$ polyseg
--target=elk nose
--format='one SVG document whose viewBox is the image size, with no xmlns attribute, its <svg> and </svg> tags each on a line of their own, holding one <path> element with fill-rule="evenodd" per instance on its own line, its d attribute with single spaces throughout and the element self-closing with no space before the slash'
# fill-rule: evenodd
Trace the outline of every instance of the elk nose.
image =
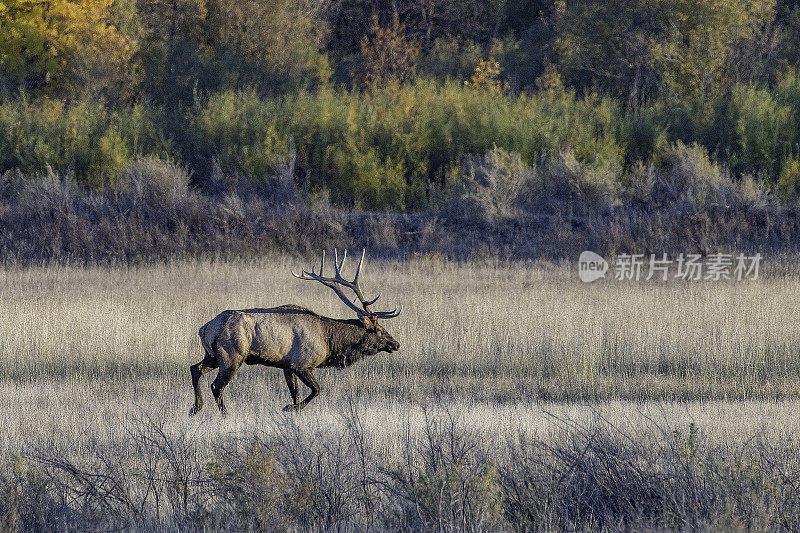
<svg viewBox="0 0 800 533">
<path fill-rule="evenodd" d="M 393 341 L 390 346 L 390 347 L 392 351 L 396 351 L 398 350 L 400 346 L 399 342 L 395 341 Z"/>
</svg>

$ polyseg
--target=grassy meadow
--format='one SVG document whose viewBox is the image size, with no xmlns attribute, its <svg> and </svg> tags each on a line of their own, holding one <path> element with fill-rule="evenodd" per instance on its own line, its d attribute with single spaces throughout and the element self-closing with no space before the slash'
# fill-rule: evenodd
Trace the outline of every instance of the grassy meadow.
<svg viewBox="0 0 800 533">
<path fill-rule="evenodd" d="M 759 280 L 687 282 L 605 281 L 581 284 L 574 264 L 528 263 L 458 264 L 423 255 L 404 262 L 370 262 L 365 270 L 364 285 L 374 292 L 382 289 L 384 306 L 404 305 L 402 316 L 384 323 L 401 344 L 401 352 L 381 354 L 343 372 L 323 370 L 326 401 L 356 398 L 438 403 L 456 401 L 485 402 L 502 405 L 523 402 L 609 400 L 708 400 L 785 399 L 800 391 L 800 361 L 795 348 L 800 342 L 800 285 L 787 260 L 765 266 Z M 3 381 L 13 383 L 116 381 L 121 390 L 153 378 L 159 385 L 155 390 L 186 393 L 187 366 L 203 358 L 196 330 L 222 310 L 298 303 L 328 316 L 349 318 L 350 313 L 331 291 L 317 283 L 293 279 L 289 269 L 309 266 L 315 257 L 244 263 L 175 263 L 157 266 L 8 268 L 0 272 L 0 308 Z M 254 400 L 236 394 L 245 390 L 269 404 L 283 400 L 283 379 L 270 378 L 278 371 L 244 367 L 231 386 L 231 401 L 245 406 Z"/>
<path fill-rule="evenodd" d="M 321 369 L 316 374 L 323 392 L 300 416 L 280 412 L 290 399 L 280 370 L 243 366 L 225 391 L 229 415 L 223 418 L 210 401 L 198 417 L 187 417 L 193 398 L 188 367 L 203 357 L 196 330 L 221 310 L 298 303 L 329 316 L 349 316 L 343 304 L 321 284 L 293 279 L 288 271 L 317 259 L 280 257 L 256 262 L 179 262 L 146 266 L 4 268 L 0 273 L 0 449 L 6 490 L 0 510 L 3 526 L 22 529 L 124 528 L 344 530 L 393 529 L 429 530 L 624 529 L 643 527 L 661 529 L 797 528 L 787 509 L 799 504 L 794 436 L 800 429 L 800 359 L 795 351 L 800 339 L 800 271 L 789 257 L 767 261 L 758 280 L 707 282 L 579 282 L 574 263 L 454 263 L 429 254 L 402 261 L 369 261 L 361 279 L 367 292 L 382 290 L 384 306 L 403 305 L 402 315 L 384 324 L 402 346 L 396 354 L 380 354 L 342 371 Z M 200 382 L 208 401 L 211 373 Z"/>
</svg>

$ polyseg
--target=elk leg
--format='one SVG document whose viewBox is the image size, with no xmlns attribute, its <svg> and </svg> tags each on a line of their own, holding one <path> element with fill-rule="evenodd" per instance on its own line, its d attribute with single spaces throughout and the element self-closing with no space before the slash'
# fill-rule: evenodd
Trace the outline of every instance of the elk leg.
<svg viewBox="0 0 800 533">
<path fill-rule="evenodd" d="M 222 393 L 224 389 L 231 380 L 236 369 L 235 367 L 229 367 L 225 368 L 220 368 L 220 369 L 214 381 L 211 386 L 212 393 L 220 410 L 223 415 L 226 414 L 226 410 L 222 396 Z"/>
<path fill-rule="evenodd" d="M 195 414 L 201 410 L 203 406 L 203 401 L 202 394 L 199 387 L 199 381 L 202 376 L 215 368 L 217 368 L 218 364 L 215 358 L 206 356 L 202 361 L 190 366 L 190 368 L 195 396 L 195 405 L 190 410 L 190 416 Z"/>
<path fill-rule="evenodd" d="M 292 400 L 292 404 L 286 406 L 283 410 L 287 411 L 295 409 L 298 404 L 299 400 L 299 392 L 297 376 L 290 370 L 284 370 L 284 376 L 286 380 Z"/>
<path fill-rule="evenodd" d="M 318 395 L 320 391 L 320 387 L 313 375 L 310 369 L 296 371 L 296 374 L 305 385 L 311 389 L 311 394 L 296 406 L 296 410 L 298 411 L 305 407 L 308 403 Z"/>
</svg>

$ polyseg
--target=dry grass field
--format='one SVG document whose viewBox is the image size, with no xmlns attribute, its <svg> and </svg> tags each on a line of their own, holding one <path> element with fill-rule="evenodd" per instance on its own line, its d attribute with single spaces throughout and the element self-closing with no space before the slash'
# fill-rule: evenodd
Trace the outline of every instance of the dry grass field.
<svg viewBox="0 0 800 533">
<path fill-rule="evenodd" d="M 361 285 L 370 292 L 381 288 L 385 305 L 403 304 L 404 312 L 384 325 L 401 344 L 399 352 L 375 356 L 344 370 L 318 370 L 322 393 L 300 416 L 280 412 L 289 399 L 280 370 L 244 366 L 225 392 L 229 414 L 223 418 L 210 401 L 198 417 L 187 417 L 193 401 L 188 366 L 203 358 L 196 329 L 223 309 L 298 303 L 329 316 L 350 316 L 334 294 L 317 283 L 292 279 L 289 269 L 308 265 L 314 258 L 276 258 L 256 263 L 175 263 L 146 266 L 13 268 L 0 269 L 0 450 L 3 460 L 0 517 L 4 529 L 154 529 L 422 530 L 639 529 L 791 529 L 799 527 L 800 467 L 794 453 L 800 426 L 800 322 L 800 271 L 789 257 L 766 262 L 759 281 L 580 283 L 573 263 L 450 263 L 431 255 L 400 262 L 368 261 Z M 201 381 L 207 400 L 212 373 Z"/>
</svg>

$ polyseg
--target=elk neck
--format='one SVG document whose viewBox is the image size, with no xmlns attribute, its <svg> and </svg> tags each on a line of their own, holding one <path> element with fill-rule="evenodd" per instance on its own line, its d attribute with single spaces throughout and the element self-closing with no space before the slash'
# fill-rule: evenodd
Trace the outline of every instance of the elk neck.
<svg viewBox="0 0 800 533">
<path fill-rule="evenodd" d="M 356 351 L 352 350 L 368 333 L 358 319 L 326 319 L 326 325 L 328 329 L 329 359 L 332 366 L 348 366 L 367 355 Z"/>
</svg>

